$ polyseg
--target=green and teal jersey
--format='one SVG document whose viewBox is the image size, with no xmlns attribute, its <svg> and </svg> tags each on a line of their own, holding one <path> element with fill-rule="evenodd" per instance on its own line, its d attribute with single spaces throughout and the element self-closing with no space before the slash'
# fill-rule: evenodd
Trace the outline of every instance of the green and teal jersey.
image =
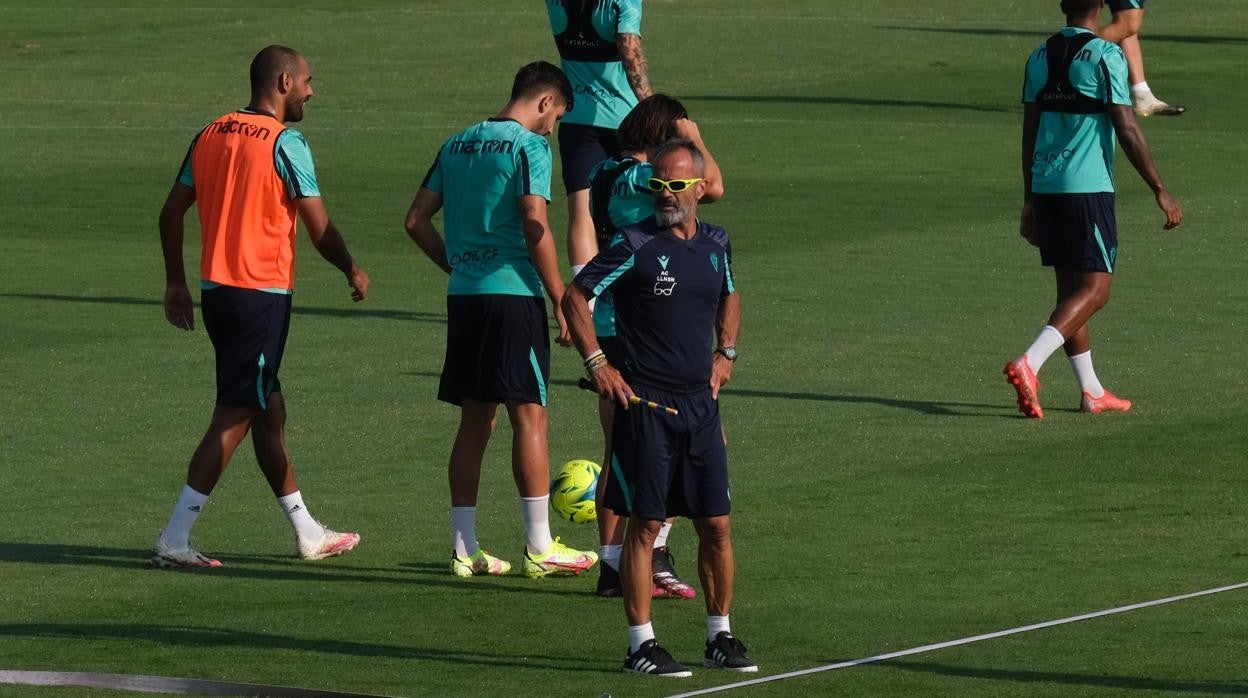
<svg viewBox="0 0 1248 698">
<path fill-rule="evenodd" d="M 615 129 L 638 101 L 627 79 L 616 42 L 617 36 L 623 34 L 640 34 L 642 10 L 642 0 L 547 0 L 548 14 L 563 68 L 574 89 L 574 105 L 563 118 L 563 123 L 594 126 Z"/>
<path fill-rule="evenodd" d="M 287 196 L 291 200 L 303 197 L 321 197 L 312 155 L 308 142 L 301 132 L 288 127 L 279 134 L 274 144 L 274 168 L 284 184 Z M 176 181 L 188 187 L 195 188 L 191 165 L 195 142 L 191 143 Z M 246 113 L 255 113 L 244 109 L 239 111 Z"/>
<path fill-rule="evenodd" d="M 444 143 L 422 186 L 443 196 L 446 254 L 452 270 L 448 288 L 448 295 L 498 294 L 542 297 L 543 285 L 530 257 L 524 234 L 518 201 L 521 196 L 534 195 L 550 200 L 551 150 L 545 138 L 528 130 L 514 120 L 492 118 L 469 127 Z"/>
<path fill-rule="evenodd" d="M 1119 46 L 1098 38 L 1090 38 L 1070 61 L 1065 83 L 1076 92 L 1072 95 L 1052 94 L 1045 101 L 1041 94 L 1050 82 L 1048 42 L 1035 50 L 1027 60 L 1022 102 L 1040 105 L 1041 113 L 1032 167 L 1032 192 L 1037 193 L 1090 193 L 1114 191 L 1113 171 L 1116 140 L 1111 119 L 1106 109 L 1084 114 L 1045 107 L 1063 97 L 1074 103 L 1098 103 L 1107 109 L 1111 105 L 1131 106 L 1125 58 Z M 1084 28 L 1066 27 L 1056 37 L 1071 38 L 1093 33 Z"/>
<path fill-rule="evenodd" d="M 591 212 L 594 216 L 596 229 L 611 230 L 639 223 L 655 214 L 654 195 L 648 187 L 648 180 L 652 177 L 653 167 L 649 162 L 631 161 L 620 158 L 609 158 L 596 165 L 590 175 Z M 614 306 L 610 291 L 604 290 L 595 303 L 593 314 L 596 337 L 616 337 Z M 604 249 L 619 243 L 624 238 L 613 232 L 609 235 L 599 237 L 599 247 Z M 606 211 L 609 222 L 602 227 L 597 224 L 602 212 L 597 209 L 604 200 L 606 204 Z M 626 167 L 618 174 L 611 171 L 620 166 Z"/>
</svg>

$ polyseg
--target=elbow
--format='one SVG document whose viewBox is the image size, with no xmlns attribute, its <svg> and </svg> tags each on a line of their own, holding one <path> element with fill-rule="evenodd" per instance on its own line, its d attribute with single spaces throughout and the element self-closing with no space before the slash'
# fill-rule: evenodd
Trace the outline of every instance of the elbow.
<svg viewBox="0 0 1248 698">
<path fill-rule="evenodd" d="M 719 201 L 724 196 L 724 186 L 722 180 L 716 180 L 709 183 L 699 203 L 713 203 Z"/>
</svg>

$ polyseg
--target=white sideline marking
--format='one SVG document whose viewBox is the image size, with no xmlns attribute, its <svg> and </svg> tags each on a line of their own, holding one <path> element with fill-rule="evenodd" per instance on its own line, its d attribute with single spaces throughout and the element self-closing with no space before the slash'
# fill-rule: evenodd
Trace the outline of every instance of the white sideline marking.
<svg viewBox="0 0 1248 698">
<path fill-rule="evenodd" d="M 672 695 L 667 698 L 685 698 L 724 691 L 827 671 L 852 667 L 946 648 L 1100 617 L 1248 587 L 1248 582 L 1236 584 L 1084 614 L 934 644 L 930 644 L 894 652 L 765 677 Z"/>
</svg>

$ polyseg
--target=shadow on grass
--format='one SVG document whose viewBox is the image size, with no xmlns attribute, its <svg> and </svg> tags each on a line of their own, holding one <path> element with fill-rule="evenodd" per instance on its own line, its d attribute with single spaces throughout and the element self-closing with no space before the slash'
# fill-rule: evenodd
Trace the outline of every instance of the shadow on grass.
<svg viewBox="0 0 1248 698">
<path fill-rule="evenodd" d="M 551 655 L 534 652 L 532 646 L 520 644 L 515 652 L 456 650 L 445 646 L 427 647 L 310 638 L 223 628 L 134 624 L 86 624 L 21 623 L 0 625 L 0 636 L 78 640 L 100 640 L 148 642 L 168 646 L 184 646 L 198 649 L 237 647 L 253 649 L 311 652 L 354 657 L 387 658 L 446 662 L 477 667 L 508 667 L 569 672 L 610 671 L 616 668 L 612 663 L 594 661 L 565 654 Z"/>
<path fill-rule="evenodd" d="M 1248 683 L 1224 681 L 1195 681 L 1127 676 L 1112 676 L 1021 670 L 973 668 L 934 663 L 885 661 L 871 666 L 950 676 L 1031 683 L 1042 683 L 1110 689 L 1176 692 L 1191 694 L 1213 694 L 1236 695 L 1248 694 Z"/>
<path fill-rule="evenodd" d="M 681 98 L 687 101 L 708 101 L 750 103 L 804 104 L 839 105 L 897 108 L 921 108 L 965 110 L 981 112 L 1010 113 L 1022 111 L 1014 106 L 997 106 L 993 105 L 913 100 L 875 99 L 847 97 L 796 95 L 688 95 Z"/>
<path fill-rule="evenodd" d="M 330 308 L 302 306 L 295 302 L 292 306 L 292 314 L 297 315 L 354 318 L 372 318 L 392 320 L 402 320 L 445 324 L 446 320 L 445 313 L 360 308 L 356 307 L 342 308 Z M 10 298 L 27 300 L 141 306 L 164 306 L 161 300 L 119 296 L 80 296 L 61 294 L 22 293 L 0 293 L 0 298 Z M 163 319 L 157 316 L 157 320 Z"/>
<path fill-rule="evenodd" d="M 935 33 L 942 33 L 979 36 L 998 36 L 1043 38 L 1053 35 L 1053 31 L 1042 31 L 1000 28 L 973 28 L 967 27 L 945 28 L 922 26 L 879 26 L 878 29 Z M 1156 34 L 1146 32 L 1140 36 L 1145 43 L 1164 42 L 1171 43 L 1248 45 L 1248 37 Z"/>
<path fill-rule="evenodd" d="M 114 548 L 71 544 L 0 542 L 0 563 L 21 563 L 76 566 L 92 566 L 134 570 L 150 570 L 152 574 L 193 574 L 208 577 L 252 579 L 279 582 L 285 581 L 306 582 L 389 583 L 454 589 L 457 593 L 500 592 L 527 595 L 553 595 L 564 598 L 579 591 L 528 579 L 518 574 L 501 577 L 477 577 L 459 580 L 450 574 L 448 563 L 419 562 L 401 563 L 393 567 L 353 566 L 347 561 L 351 558 L 338 558 L 315 562 L 301 561 L 292 556 L 286 557 L 255 555 L 215 555 L 224 563 L 222 567 L 210 569 L 160 570 L 152 566 L 150 549 Z"/>
</svg>

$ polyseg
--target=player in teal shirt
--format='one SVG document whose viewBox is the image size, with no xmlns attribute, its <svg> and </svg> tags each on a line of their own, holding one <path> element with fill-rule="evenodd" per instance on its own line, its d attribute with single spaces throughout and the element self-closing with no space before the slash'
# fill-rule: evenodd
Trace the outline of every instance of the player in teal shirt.
<svg viewBox="0 0 1248 698">
<path fill-rule="evenodd" d="M 638 101 L 651 95 L 647 64 L 641 41 L 642 0 L 547 0 L 548 15 L 563 67 L 574 89 L 575 103 L 561 123 L 558 134 L 563 180 L 568 198 L 569 223 L 567 252 L 573 275 L 597 252 L 589 206 L 589 176 L 593 167 L 604 159 L 620 154 L 616 128 Z"/>
<path fill-rule="evenodd" d="M 1029 418 L 1042 418 L 1037 375 L 1045 361 L 1063 346 L 1080 386 L 1083 412 L 1128 411 L 1133 403 L 1104 390 L 1093 368 L 1088 320 L 1108 302 L 1117 249 L 1117 227 L 1114 209 L 1113 157 L 1116 135 L 1131 162 L 1153 191 L 1166 219 L 1164 229 L 1176 227 L 1182 220 L 1181 208 L 1164 186 L 1136 120 L 1126 88 L 1126 65 L 1119 47 L 1095 36 L 1103 0 L 1062 0 L 1068 25 L 1033 52 L 1026 65 L 1022 151 L 1024 198 L 1019 234 L 1040 249 L 1042 263 L 1055 269 L 1058 303 L 1034 342 L 1021 356 L 1005 365 L 1004 374 L 1015 391 L 1020 412 Z"/>
<path fill-rule="evenodd" d="M 531 577 L 580 573 L 598 562 L 596 553 L 576 550 L 551 537 L 549 525 L 549 463 L 546 402 L 550 370 L 549 337 L 543 287 L 554 305 L 560 344 L 571 343 L 559 303 L 564 290 L 546 212 L 549 200 L 550 152 L 545 139 L 573 101 L 572 89 L 561 69 L 541 60 L 523 67 L 516 75 L 509 102 L 497 116 L 463 130 L 443 145 L 408 211 L 405 224 L 408 233 L 427 256 L 450 275 L 447 300 L 447 345 L 437 398 L 460 407 L 460 421 L 449 463 L 452 535 L 451 573 L 460 577 L 507 574 L 512 565 L 482 549 L 476 537 L 476 506 L 482 461 L 500 403 L 505 406 L 514 433 L 512 461 L 525 526 L 524 573 Z M 431 220 L 445 207 L 445 241 Z"/>
<path fill-rule="evenodd" d="M 617 157 L 609 158 L 595 166 L 590 178 L 590 199 L 599 250 L 604 250 L 622 241 L 616 229 L 642 222 L 655 215 L 655 194 L 649 183 L 652 176 L 651 153 L 676 137 L 692 141 L 703 155 L 705 191 L 699 203 L 710 203 L 722 197 L 724 189 L 720 170 L 703 142 L 696 124 L 688 118 L 687 110 L 679 101 L 660 93 L 642 100 L 620 123 L 619 134 L 623 152 Z M 596 594 L 608 597 L 621 595 L 618 568 L 624 530 L 619 517 L 606 507 L 598 508 L 601 567 Z M 692 598 L 696 593 L 693 587 L 678 577 L 666 544 L 671 523 L 670 519 L 655 540 L 652 567 L 655 594 L 678 598 Z M 622 365 L 621 351 L 616 336 L 614 303 L 610 291 L 602 291 L 592 311 L 596 338 L 608 359 Z M 599 400 L 599 414 L 606 445 L 604 463 L 610 462 L 610 432 L 615 407 L 610 400 Z M 598 501 L 604 501 L 608 470 L 599 478 Z"/>
</svg>

